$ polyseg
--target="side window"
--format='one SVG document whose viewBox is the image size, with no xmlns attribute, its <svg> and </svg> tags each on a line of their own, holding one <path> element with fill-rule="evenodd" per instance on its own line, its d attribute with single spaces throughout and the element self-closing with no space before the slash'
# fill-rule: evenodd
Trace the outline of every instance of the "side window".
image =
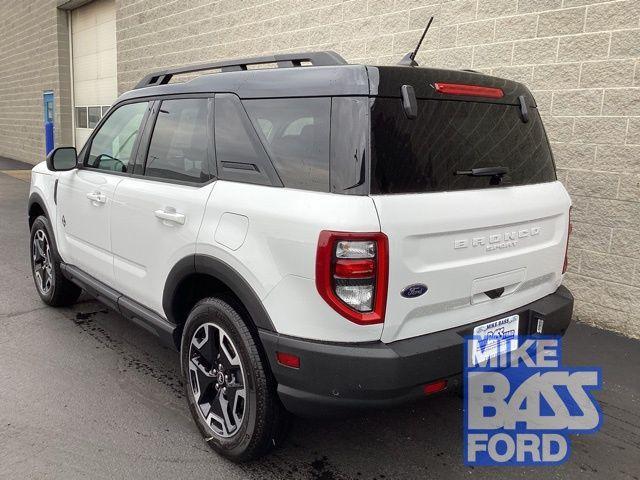
<svg viewBox="0 0 640 480">
<path fill-rule="evenodd" d="M 208 99 L 179 99 L 162 101 L 160 106 L 149 146 L 144 175 L 160 178 L 202 183 L 209 180 L 208 157 L 208 146 L 209 142 L 208 129 Z"/>
<path fill-rule="evenodd" d="M 118 107 L 107 119 L 97 132 L 93 138 L 86 163 L 86 167 L 119 172 L 126 172 L 139 131 L 141 123 L 148 106 L 148 102 L 128 104 Z"/>
<path fill-rule="evenodd" d="M 317 191 L 329 191 L 330 117 L 332 99 L 328 98 L 297 98 L 275 99 L 243 100 L 244 105 L 256 128 L 262 137 L 270 157 L 284 185 L 288 187 Z"/>
<path fill-rule="evenodd" d="M 215 144 L 219 175 L 222 179 L 255 184 L 281 186 L 281 182 L 270 161 L 242 105 L 237 96 L 230 94 L 218 94 L 215 98 Z"/>
</svg>

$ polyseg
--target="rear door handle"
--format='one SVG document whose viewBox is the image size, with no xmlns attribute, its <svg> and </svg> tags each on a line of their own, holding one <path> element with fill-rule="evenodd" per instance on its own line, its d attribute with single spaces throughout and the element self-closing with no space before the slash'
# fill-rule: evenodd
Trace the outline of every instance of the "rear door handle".
<svg viewBox="0 0 640 480">
<path fill-rule="evenodd" d="M 106 203 L 106 195 L 102 194 L 99 191 L 88 193 L 85 196 L 95 204 L 102 204 Z"/>
<path fill-rule="evenodd" d="M 157 218 L 162 219 L 164 224 L 169 226 L 173 223 L 182 225 L 185 223 L 186 217 L 185 215 L 177 212 L 172 207 L 168 207 L 163 210 L 163 209 L 156 210 L 154 213 Z"/>
</svg>

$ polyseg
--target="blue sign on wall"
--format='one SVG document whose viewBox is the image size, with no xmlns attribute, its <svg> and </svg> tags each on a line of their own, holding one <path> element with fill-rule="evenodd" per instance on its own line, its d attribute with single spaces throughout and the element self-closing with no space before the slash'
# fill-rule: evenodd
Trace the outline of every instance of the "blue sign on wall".
<svg viewBox="0 0 640 480">
<path fill-rule="evenodd" d="M 45 144 L 46 154 L 53 150 L 54 146 L 54 95 L 52 91 L 45 91 L 43 94 L 44 118 Z"/>
</svg>

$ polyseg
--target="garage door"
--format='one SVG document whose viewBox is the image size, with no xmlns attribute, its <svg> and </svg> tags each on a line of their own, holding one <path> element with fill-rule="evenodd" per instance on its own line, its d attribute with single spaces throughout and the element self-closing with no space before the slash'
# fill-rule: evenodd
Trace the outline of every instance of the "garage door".
<svg viewBox="0 0 640 480">
<path fill-rule="evenodd" d="M 75 139 L 77 148 L 81 148 L 97 123 L 117 97 L 116 56 L 116 9 L 114 0 L 96 0 L 72 11 L 71 18 L 73 75 L 75 126 Z"/>
</svg>

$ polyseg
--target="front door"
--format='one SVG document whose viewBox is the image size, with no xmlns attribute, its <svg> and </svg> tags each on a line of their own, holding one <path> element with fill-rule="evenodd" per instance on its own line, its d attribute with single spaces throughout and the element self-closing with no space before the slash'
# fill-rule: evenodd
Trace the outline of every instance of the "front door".
<svg viewBox="0 0 640 480">
<path fill-rule="evenodd" d="M 57 192 L 58 210 L 58 247 L 62 256 L 67 263 L 74 265 L 101 281 L 110 284 L 113 280 L 113 258 L 111 250 L 111 239 L 110 218 L 115 190 L 118 184 L 127 176 L 130 162 L 137 146 L 138 133 L 148 108 L 148 102 L 124 104 L 114 110 L 90 139 L 85 149 L 81 154 L 81 168 L 60 174 Z"/>
</svg>

